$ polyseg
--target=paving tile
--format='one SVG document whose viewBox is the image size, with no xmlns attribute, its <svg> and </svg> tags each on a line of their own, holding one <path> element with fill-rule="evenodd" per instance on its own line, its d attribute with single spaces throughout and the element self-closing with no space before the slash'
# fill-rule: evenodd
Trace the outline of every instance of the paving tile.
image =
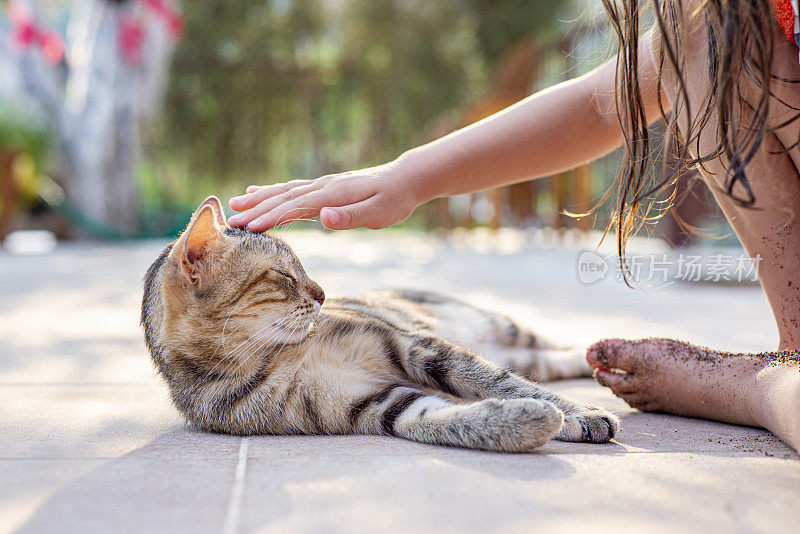
<svg viewBox="0 0 800 534">
<path fill-rule="evenodd" d="M 461 454 L 461 449 L 424 444 L 387 436 L 252 436 L 249 440 L 249 457 L 271 459 L 278 461 L 285 456 L 300 457 L 326 453 L 333 450 L 339 456 L 364 457 L 365 451 L 369 451 L 369 456 L 380 457 L 427 455 L 445 456 L 451 454 Z"/>
<path fill-rule="evenodd" d="M 171 404 L 165 388 L 160 385 L 108 385 L 76 386 L 68 385 L 0 385 L 0 458 L 110 458 L 120 456 L 148 443 L 157 436 L 185 426 Z"/>
<path fill-rule="evenodd" d="M 55 253 L 40 257 L 0 255 L 0 295 L 0 383 L 19 382 L 54 382 L 89 381 L 156 382 L 155 373 L 144 347 L 139 322 L 142 276 L 162 243 L 147 243 L 132 247 L 101 247 L 82 244 L 60 246 Z"/>
<path fill-rule="evenodd" d="M 800 475 L 793 461 L 768 458 L 726 458 L 682 453 L 610 455 L 499 455 L 464 451 L 457 455 L 421 455 L 373 456 L 368 448 L 360 455 L 340 455 L 330 448 L 313 455 L 278 458 L 254 458 L 249 461 L 242 510 L 242 531 L 277 532 L 373 532 L 381 530 L 404 532 L 516 532 L 545 531 L 631 532 L 725 531 L 788 532 L 800 521 L 796 498 Z"/>
<path fill-rule="evenodd" d="M 9 508 L 15 513 L 18 533 L 51 533 L 78 532 L 101 533 L 165 533 L 188 532 L 203 534 L 221 532 L 230 498 L 236 462 L 233 458 L 202 458 L 183 456 L 143 458 L 134 453 L 122 457 L 105 461 L 70 460 L 0 460 L 0 474 L 17 481 L 16 487 L 24 486 L 21 492 L 4 490 L 0 494 L 0 511 Z M 27 514 L 23 518 L 15 507 L 21 505 Z"/>
<path fill-rule="evenodd" d="M 97 459 L 61 460 L 34 460 L 0 459 L 0 533 L 14 532 L 30 518 L 42 505 L 49 498 L 77 479 L 106 461 Z"/>
<path fill-rule="evenodd" d="M 631 408 L 620 399 L 612 395 L 608 389 L 599 386 L 591 380 L 567 380 L 549 384 L 555 389 L 574 399 L 611 410 L 621 416 L 621 429 L 615 440 L 617 447 L 607 446 L 613 452 L 687 452 L 712 453 L 724 456 L 734 456 L 741 455 L 775 457 L 798 460 L 798 454 L 774 435 L 764 429 L 738 426 L 699 419 L 673 416 L 665 414 L 644 413 Z M 547 444 L 542 450 L 551 453 L 574 453 L 576 448 L 592 454 L 593 445 L 564 443 L 554 441 Z"/>
</svg>

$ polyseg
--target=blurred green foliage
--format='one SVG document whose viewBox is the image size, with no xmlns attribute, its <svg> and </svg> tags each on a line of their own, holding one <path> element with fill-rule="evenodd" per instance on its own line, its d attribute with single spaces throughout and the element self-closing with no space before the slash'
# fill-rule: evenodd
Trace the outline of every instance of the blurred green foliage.
<svg viewBox="0 0 800 534">
<path fill-rule="evenodd" d="M 0 107 L 0 150 L 5 150 L 27 155 L 39 170 L 44 168 L 50 156 L 53 143 L 50 133 L 40 124 L 28 115 L 10 107 Z"/>
<path fill-rule="evenodd" d="M 487 90 L 493 68 L 508 48 L 525 37 L 560 30 L 558 13 L 566 3 L 561 0 L 436 0 L 270 0 L 259 3 L 216 1 L 194 3 L 185 10 L 186 34 L 174 58 L 164 115 L 146 133 L 141 174 L 145 206 L 189 205 L 211 192 L 222 196 L 240 192 L 245 185 L 305 177 L 381 163 L 432 137 L 428 129 L 435 120 L 450 115 Z"/>
<path fill-rule="evenodd" d="M 42 125 L 29 115 L 11 107 L 4 106 L 0 108 L 0 152 L 9 152 L 13 154 L 14 167 L 12 173 L 24 205 L 28 205 L 36 202 L 36 188 L 42 173 L 46 170 L 53 153 L 54 141 L 50 132 Z"/>
</svg>

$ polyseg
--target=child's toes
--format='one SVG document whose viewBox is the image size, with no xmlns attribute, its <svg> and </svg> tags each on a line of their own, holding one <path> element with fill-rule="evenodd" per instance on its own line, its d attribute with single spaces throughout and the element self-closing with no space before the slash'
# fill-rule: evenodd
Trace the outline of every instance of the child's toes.
<svg viewBox="0 0 800 534">
<path fill-rule="evenodd" d="M 612 368 L 616 360 L 619 347 L 625 341 L 620 339 L 604 339 L 592 345 L 587 349 L 586 360 L 593 368 Z"/>
<path fill-rule="evenodd" d="M 622 373 L 610 371 L 603 369 L 596 369 L 593 376 L 597 382 L 601 385 L 609 388 L 617 395 L 634 392 L 640 389 L 636 375 L 631 373 Z"/>
<path fill-rule="evenodd" d="M 637 360 L 641 353 L 639 346 L 641 342 L 618 339 L 606 339 L 598 342 L 590 346 L 587 350 L 586 361 L 593 367 L 599 369 L 619 369 L 627 371 L 633 371 L 637 364 Z"/>
</svg>

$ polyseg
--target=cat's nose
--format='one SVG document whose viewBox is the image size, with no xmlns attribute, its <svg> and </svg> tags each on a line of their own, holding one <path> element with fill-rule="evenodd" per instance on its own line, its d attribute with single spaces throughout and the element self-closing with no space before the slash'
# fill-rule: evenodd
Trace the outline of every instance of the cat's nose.
<svg viewBox="0 0 800 534">
<path fill-rule="evenodd" d="M 323 290 L 320 286 L 316 285 L 316 286 L 311 288 L 311 292 L 312 298 L 316 301 L 321 305 L 325 302 L 325 294 Z"/>
</svg>

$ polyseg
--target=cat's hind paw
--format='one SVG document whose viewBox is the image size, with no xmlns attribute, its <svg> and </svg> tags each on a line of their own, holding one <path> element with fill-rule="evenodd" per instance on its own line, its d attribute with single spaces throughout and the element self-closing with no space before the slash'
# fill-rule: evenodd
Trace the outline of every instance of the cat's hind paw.
<svg viewBox="0 0 800 534">
<path fill-rule="evenodd" d="M 573 413 L 565 414 L 564 424 L 555 439 L 563 441 L 578 442 L 603 443 L 607 442 L 617 434 L 620 426 L 619 418 L 611 412 L 599 408 L 587 407 Z"/>
</svg>

